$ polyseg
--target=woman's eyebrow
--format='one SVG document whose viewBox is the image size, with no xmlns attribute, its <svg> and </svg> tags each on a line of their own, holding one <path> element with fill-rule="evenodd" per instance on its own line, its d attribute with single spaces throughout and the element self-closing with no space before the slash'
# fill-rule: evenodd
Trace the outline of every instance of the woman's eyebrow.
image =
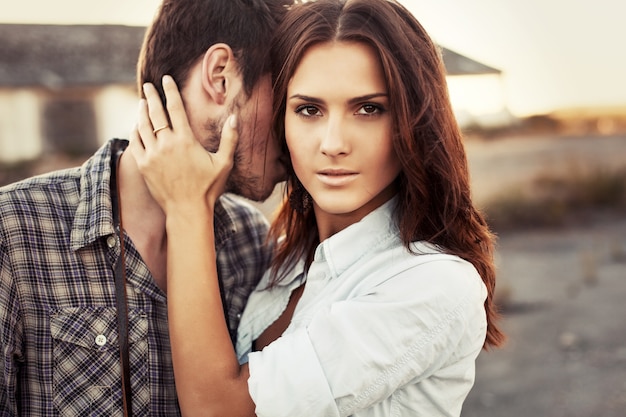
<svg viewBox="0 0 626 417">
<path fill-rule="evenodd" d="M 349 104 L 353 104 L 369 100 L 376 98 L 383 97 L 387 98 L 389 94 L 380 92 L 382 93 L 374 93 L 356 97 L 352 98 L 348 101 Z M 299 94 L 295 94 L 291 96 L 290 95 L 289 100 L 294 99 L 298 99 L 309 102 L 314 103 L 321 103 L 325 102 L 322 99 L 315 97 Z"/>
<path fill-rule="evenodd" d="M 290 95 L 289 100 L 294 99 L 298 99 L 304 101 L 316 103 L 323 103 L 323 100 L 315 97 L 299 94 L 295 94 L 291 96 Z"/>
<path fill-rule="evenodd" d="M 374 93 L 361 96 L 353 98 L 348 101 L 349 104 L 354 104 L 370 100 L 376 98 L 383 97 L 388 98 L 389 95 L 386 93 L 381 93 Z"/>
</svg>

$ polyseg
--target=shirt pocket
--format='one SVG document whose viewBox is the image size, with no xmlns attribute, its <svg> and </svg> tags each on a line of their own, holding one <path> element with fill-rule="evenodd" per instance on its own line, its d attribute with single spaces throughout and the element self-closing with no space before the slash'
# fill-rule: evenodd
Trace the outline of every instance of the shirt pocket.
<svg viewBox="0 0 626 417">
<path fill-rule="evenodd" d="M 54 365 L 53 374 L 55 406 L 60 416 L 122 416 L 121 368 L 120 364 L 116 309 L 108 307 L 85 307 L 53 310 L 50 314 L 50 329 L 53 342 L 53 353 Z M 133 409 L 136 415 L 148 414 L 150 396 L 148 380 L 148 345 L 147 341 L 148 325 L 146 314 L 139 310 L 130 310 L 129 315 L 129 345 L 131 376 L 131 386 L 133 390 Z"/>
</svg>

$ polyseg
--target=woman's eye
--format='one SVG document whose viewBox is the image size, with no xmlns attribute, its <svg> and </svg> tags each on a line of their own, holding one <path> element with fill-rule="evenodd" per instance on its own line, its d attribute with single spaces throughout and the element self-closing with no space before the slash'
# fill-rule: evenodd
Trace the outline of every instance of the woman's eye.
<svg viewBox="0 0 626 417">
<path fill-rule="evenodd" d="M 384 111 L 384 109 L 378 105 L 374 104 L 363 104 L 365 105 L 361 106 L 357 112 L 357 114 L 366 115 L 374 115 L 380 113 Z"/>
<path fill-rule="evenodd" d="M 304 106 L 300 106 L 296 109 L 296 113 L 301 115 L 303 116 L 310 117 L 317 116 L 321 113 L 317 107 L 308 105 L 302 105 Z"/>
</svg>

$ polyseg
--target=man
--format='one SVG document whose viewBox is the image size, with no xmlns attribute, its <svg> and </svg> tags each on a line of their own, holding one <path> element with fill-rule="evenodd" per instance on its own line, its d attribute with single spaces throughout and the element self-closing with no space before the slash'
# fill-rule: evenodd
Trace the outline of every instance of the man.
<svg viewBox="0 0 626 417">
<path fill-rule="evenodd" d="M 179 416 L 170 354 L 166 302 L 166 244 L 164 215 L 150 195 L 130 152 L 117 154 L 125 149 L 128 141 L 112 140 L 93 155 L 83 166 L 21 181 L 0 189 L 0 409 L 2 416 L 43 416 L 122 415 L 123 400 L 120 349 L 127 328 L 133 415 Z M 271 91 L 267 44 L 288 0 L 165 0 L 146 35 L 138 64 L 139 83 L 152 82 L 159 86 L 162 75 L 172 74 L 178 83 L 194 134 L 209 151 L 217 149 L 222 123 L 231 112 L 238 115 L 239 146 L 226 190 L 256 200 L 264 200 L 284 174 L 277 145 L 270 136 Z M 268 225 L 260 213 L 229 195 L 223 195 L 216 210 L 216 247 L 226 316 L 233 339 L 247 297 L 269 262 L 269 251 L 263 245 Z M 127 294 L 116 297 L 115 278 L 125 279 L 120 289 Z M 118 324 L 119 311 L 128 311 L 127 323 Z M 126 299 L 127 309 L 118 309 L 116 301 Z M 167 126 L 154 126 L 156 131 Z"/>
</svg>

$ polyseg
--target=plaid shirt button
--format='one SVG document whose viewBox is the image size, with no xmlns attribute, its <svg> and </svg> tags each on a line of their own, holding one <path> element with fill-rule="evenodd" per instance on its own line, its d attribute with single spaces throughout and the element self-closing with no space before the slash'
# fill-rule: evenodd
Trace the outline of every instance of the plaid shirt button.
<svg viewBox="0 0 626 417">
<path fill-rule="evenodd" d="M 116 243 L 116 238 L 113 236 L 109 236 L 107 239 L 107 244 L 109 248 L 111 248 L 115 247 L 117 242 Z"/>
<path fill-rule="evenodd" d="M 95 343 L 99 346 L 103 346 L 106 344 L 107 340 L 106 336 L 102 335 L 98 335 L 95 339 Z"/>
</svg>

